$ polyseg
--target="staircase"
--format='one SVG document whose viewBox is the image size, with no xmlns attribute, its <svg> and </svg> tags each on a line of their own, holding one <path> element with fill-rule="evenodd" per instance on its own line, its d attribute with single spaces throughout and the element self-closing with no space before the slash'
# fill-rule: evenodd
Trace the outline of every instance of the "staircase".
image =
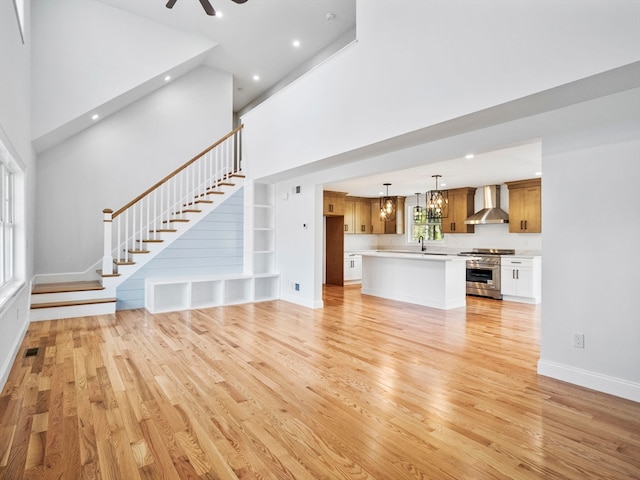
<svg viewBox="0 0 640 480">
<path fill-rule="evenodd" d="M 193 158 L 130 202 L 115 212 L 110 209 L 103 210 L 104 239 L 103 258 L 90 271 L 90 275 L 79 275 L 83 278 L 65 278 L 64 282 L 35 284 L 32 289 L 31 300 L 30 321 L 35 321 L 96 315 L 111 314 L 115 312 L 117 287 L 230 197 L 243 186 L 241 147 L 241 137 L 242 125 Z"/>
</svg>

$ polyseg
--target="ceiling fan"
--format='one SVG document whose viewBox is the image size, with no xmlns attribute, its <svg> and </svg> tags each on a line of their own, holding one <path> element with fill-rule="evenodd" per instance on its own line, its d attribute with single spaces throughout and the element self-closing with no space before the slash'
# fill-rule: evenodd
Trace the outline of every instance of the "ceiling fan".
<svg viewBox="0 0 640 480">
<path fill-rule="evenodd" d="M 201 4 L 207 15 L 213 16 L 217 15 L 209 0 L 199 0 Z M 167 8 L 172 9 L 175 4 L 177 0 L 169 0 L 166 5 Z M 243 4 L 248 0 L 231 0 L 238 4 Z"/>
</svg>

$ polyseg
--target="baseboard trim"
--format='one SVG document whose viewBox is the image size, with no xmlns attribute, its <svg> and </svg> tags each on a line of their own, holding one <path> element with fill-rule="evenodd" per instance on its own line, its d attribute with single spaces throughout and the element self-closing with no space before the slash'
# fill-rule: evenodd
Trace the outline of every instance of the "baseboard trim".
<svg viewBox="0 0 640 480">
<path fill-rule="evenodd" d="M 13 365 L 14 364 L 21 346 L 25 337 L 30 323 L 26 317 L 20 333 L 16 338 L 11 348 L 10 355 L 7 356 L 4 363 L 0 369 L 0 392 L 4 389 Z"/>
<path fill-rule="evenodd" d="M 622 379 L 554 362 L 539 359 L 537 368 L 538 374 L 584 387 L 630 400 L 640 403 L 640 383 L 632 382 Z"/>
<path fill-rule="evenodd" d="M 324 305 L 322 300 L 316 301 L 288 295 L 282 295 L 280 299 L 284 301 L 302 306 L 307 308 L 316 309 L 323 308 Z"/>
</svg>

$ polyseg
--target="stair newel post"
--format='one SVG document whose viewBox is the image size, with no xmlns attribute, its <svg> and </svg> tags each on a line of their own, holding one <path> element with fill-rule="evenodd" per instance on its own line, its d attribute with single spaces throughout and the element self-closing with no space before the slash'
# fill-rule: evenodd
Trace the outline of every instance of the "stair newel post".
<svg viewBox="0 0 640 480">
<path fill-rule="evenodd" d="M 112 240 L 112 217 L 113 211 L 110 209 L 104 209 L 103 212 L 104 236 L 104 246 L 102 266 L 102 275 L 109 275 L 113 274 Z"/>
</svg>

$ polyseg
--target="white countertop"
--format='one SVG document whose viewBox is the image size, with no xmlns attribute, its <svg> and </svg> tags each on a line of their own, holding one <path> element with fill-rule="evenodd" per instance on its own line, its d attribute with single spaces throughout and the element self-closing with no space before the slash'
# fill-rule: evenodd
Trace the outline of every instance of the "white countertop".
<svg viewBox="0 0 640 480">
<path fill-rule="evenodd" d="M 472 249 L 452 249 L 449 248 L 436 250 L 428 249 L 424 253 L 419 250 L 405 249 L 388 249 L 366 250 L 359 250 L 345 251 L 344 256 L 379 254 L 395 254 L 393 255 L 383 255 L 386 256 L 394 256 L 398 255 L 403 256 L 418 256 L 425 254 L 434 257 L 439 257 L 443 256 L 452 257 L 456 257 L 462 251 L 468 252 Z M 515 255 L 505 255 L 502 257 L 515 256 L 513 257 L 532 258 L 541 257 L 541 252 L 538 250 L 516 250 Z M 465 254 L 464 258 L 469 258 L 469 256 Z"/>
<path fill-rule="evenodd" d="M 363 256 L 370 256 L 391 258 L 395 258 L 415 260 L 440 261 L 466 261 L 467 257 L 459 256 L 456 254 L 429 252 L 430 251 L 423 252 L 383 250 L 378 250 L 376 251 L 365 251 L 357 253 Z"/>
</svg>

